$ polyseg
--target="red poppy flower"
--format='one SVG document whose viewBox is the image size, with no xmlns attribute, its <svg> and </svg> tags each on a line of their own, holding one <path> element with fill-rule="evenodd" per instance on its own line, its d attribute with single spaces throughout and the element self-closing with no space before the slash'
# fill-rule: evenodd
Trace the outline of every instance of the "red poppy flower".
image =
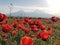
<svg viewBox="0 0 60 45">
<path fill-rule="evenodd" d="M 0 13 L 0 22 L 7 20 L 6 19 L 6 18 L 5 14 Z"/>
<path fill-rule="evenodd" d="M 23 19 L 27 22 L 29 21 L 27 20 L 31 20 L 27 17 Z"/>
<path fill-rule="evenodd" d="M 59 18 L 55 16 L 54 16 L 50 19 L 55 22 L 59 20 Z"/>
<path fill-rule="evenodd" d="M 29 29 L 24 27 L 23 25 L 19 24 L 19 28 L 21 29 L 26 33 L 30 32 L 29 31 Z"/>
<path fill-rule="evenodd" d="M 41 21 L 37 20 L 35 21 L 35 25 L 42 25 Z"/>
<path fill-rule="evenodd" d="M 39 28 L 42 30 L 46 30 L 46 27 L 44 25 L 40 25 Z"/>
<path fill-rule="evenodd" d="M 48 30 L 48 34 L 51 35 L 52 35 L 52 26 L 49 26 Z"/>
<path fill-rule="evenodd" d="M 60 45 L 60 43 L 56 43 L 56 45 Z"/>
<path fill-rule="evenodd" d="M 4 24 L 2 27 L 2 31 L 5 32 L 10 32 L 11 30 L 11 26 L 10 28 L 9 24 Z"/>
<path fill-rule="evenodd" d="M 7 18 L 5 14 L 3 14 L 3 20 L 6 20 Z"/>
<path fill-rule="evenodd" d="M 38 30 L 37 26 L 36 25 L 32 25 L 31 27 L 30 25 L 30 29 L 35 32 L 39 31 Z"/>
<path fill-rule="evenodd" d="M 1 36 L 4 37 L 7 35 L 4 33 L 2 33 Z"/>
<path fill-rule="evenodd" d="M 21 45 L 33 45 L 34 39 L 30 37 L 26 36 L 22 37 L 22 39 L 20 41 Z"/>
<path fill-rule="evenodd" d="M 12 36 L 13 36 L 19 31 L 16 29 L 12 31 Z"/>
<path fill-rule="evenodd" d="M 15 35 L 17 33 L 14 29 L 14 31 L 12 31 L 12 35 Z"/>
<path fill-rule="evenodd" d="M 22 29 L 24 26 L 25 25 L 19 24 L 19 28 Z"/>
<path fill-rule="evenodd" d="M 16 21 L 11 25 L 15 28 L 19 26 L 17 25 L 19 25 L 17 21 Z"/>
<path fill-rule="evenodd" d="M 31 19 L 27 18 L 24 18 L 24 19 L 26 22 L 27 23 L 31 25 L 35 24 L 34 23 Z"/>
<path fill-rule="evenodd" d="M 33 25 L 34 25 L 34 22 L 32 20 L 28 20 L 28 24 Z"/>
<path fill-rule="evenodd" d="M 47 40 L 49 36 L 47 31 L 43 31 L 37 35 L 37 38 L 40 38 L 45 41 Z"/>
<path fill-rule="evenodd" d="M 0 24 L 6 24 L 6 21 L 2 21 L 1 23 L 0 21 Z"/>
<path fill-rule="evenodd" d="M 27 23 L 23 20 L 19 23 L 21 24 L 25 24 Z"/>
<path fill-rule="evenodd" d="M 28 24 L 23 20 L 19 23 L 23 26 L 26 24 Z"/>
<path fill-rule="evenodd" d="M 30 32 L 28 31 L 30 30 L 24 27 L 21 29 L 26 33 Z"/>
</svg>

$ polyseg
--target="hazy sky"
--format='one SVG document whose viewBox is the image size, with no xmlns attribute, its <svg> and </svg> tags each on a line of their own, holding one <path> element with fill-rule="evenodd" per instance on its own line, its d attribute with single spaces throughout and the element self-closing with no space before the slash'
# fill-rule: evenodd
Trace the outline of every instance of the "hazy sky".
<svg viewBox="0 0 60 45">
<path fill-rule="evenodd" d="M 23 6 L 39 6 L 43 7 L 47 6 L 47 4 L 46 0 L 0 0 L 0 5 L 8 5 L 9 3 L 13 3 L 14 5 Z"/>
<path fill-rule="evenodd" d="M 13 5 L 13 11 L 11 12 L 16 12 L 20 10 L 21 8 L 21 10 L 30 11 L 37 10 L 35 9 L 41 10 L 47 13 L 55 15 L 57 14 L 59 17 L 60 13 L 60 0 L 0 0 L 0 12 L 4 13 L 6 13 L 4 14 L 9 13 L 9 4 L 12 3 Z"/>
</svg>

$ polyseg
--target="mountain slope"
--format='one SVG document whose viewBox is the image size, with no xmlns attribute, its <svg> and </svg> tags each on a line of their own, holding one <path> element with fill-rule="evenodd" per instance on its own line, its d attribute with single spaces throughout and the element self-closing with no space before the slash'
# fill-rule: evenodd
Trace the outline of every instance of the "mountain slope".
<svg viewBox="0 0 60 45">
<path fill-rule="evenodd" d="M 49 18 L 53 16 L 54 15 L 49 14 L 39 10 L 35 10 L 32 12 L 26 12 L 22 10 L 19 11 L 11 14 L 13 16 L 25 17 L 38 17 Z M 7 15 L 9 15 L 8 13 Z"/>
</svg>

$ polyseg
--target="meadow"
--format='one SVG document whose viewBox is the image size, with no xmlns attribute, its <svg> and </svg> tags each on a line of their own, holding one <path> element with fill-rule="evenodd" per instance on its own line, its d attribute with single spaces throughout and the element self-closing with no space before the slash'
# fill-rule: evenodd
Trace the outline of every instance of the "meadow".
<svg viewBox="0 0 60 45">
<path fill-rule="evenodd" d="M 6 16 L 4 19 L 3 18 L 1 18 L 1 16 L 0 16 L 0 45 L 60 45 L 60 19 L 56 20 L 58 17 L 53 20 L 52 18 L 32 18 L 30 17 L 29 19 L 28 17 L 24 17 L 23 19 L 22 17 L 8 17 Z M 1 14 L 0 14 L 1 15 Z M 3 20 L 2 20 L 3 19 Z"/>
</svg>

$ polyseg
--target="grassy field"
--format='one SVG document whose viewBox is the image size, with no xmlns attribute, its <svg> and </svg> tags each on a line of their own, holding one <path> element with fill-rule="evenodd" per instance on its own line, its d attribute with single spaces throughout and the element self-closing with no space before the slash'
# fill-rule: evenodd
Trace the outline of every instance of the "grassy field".
<svg viewBox="0 0 60 45">
<path fill-rule="evenodd" d="M 1 28 L 1 24 L 0 27 L 0 45 L 20 45 L 21 36 L 22 37 L 25 35 L 27 35 L 31 37 L 31 35 L 35 35 L 31 38 L 35 38 L 34 39 L 33 45 L 56 45 L 56 43 L 60 43 L 60 18 L 57 22 L 53 22 L 50 18 L 31 18 L 31 20 L 35 21 L 36 20 L 40 20 L 45 27 L 46 25 L 46 28 L 47 30 L 50 25 L 54 26 L 53 27 L 52 32 L 53 30 L 53 33 L 51 37 L 49 37 L 47 41 L 44 41 L 41 39 L 36 38 L 35 34 L 36 36 L 36 33 L 40 33 L 39 32 L 39 31 L 35 33 L 36 32 L 32 32 L 32 31 L 28 33 L 25 34 L 24 31 L 22 31 L 21 29 L 17 29 L 20 30 L 13 36 L 12 37 L 10 33 L 7 33 L 5 37 L 2 37 L 1 34 L 3 33 Z M 12 26 L 11 25 L 14 21 L 14 17 L 10 18 L 7 19 L 9 25 Z M 16 19 L 18 19 L 20 23 L 22 19 L 23 19 L 25 18 L 20 18 L 16 17 Z M 29 29 L 30 29 L 29 25 L 27 24 L 24 26 Z M 12 28 L 11 26 L 12 29 L 13 30 L 14 30 L 13 26 Z M 7 38 L 7 42 L 6 40 Z M 40 30 L 40 29 L 39 28 L 39 30 Z M 5 39 L 5 40 L 4 41 L 4 39 Z"/>
</svg>

